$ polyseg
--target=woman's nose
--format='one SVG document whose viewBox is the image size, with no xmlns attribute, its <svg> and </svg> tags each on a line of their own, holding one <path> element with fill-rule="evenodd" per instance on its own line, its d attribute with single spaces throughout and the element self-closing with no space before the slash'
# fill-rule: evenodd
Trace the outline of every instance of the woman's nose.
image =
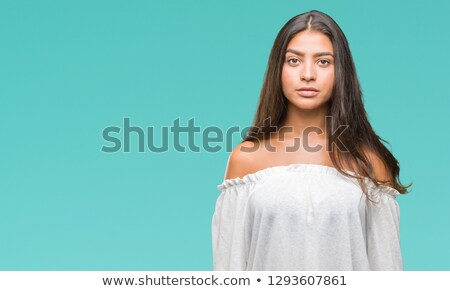
<svg viewBox="0 0 450 291">
<path fill-rule="evenodd" d="M 315 78 L 315 73 L 314 69 L 313 64 L 311 64 L 305 63 L 305 64 L 302 69 L 301 74 L 301 79 L 307 81 L 308 81 Z"/>
</svg>

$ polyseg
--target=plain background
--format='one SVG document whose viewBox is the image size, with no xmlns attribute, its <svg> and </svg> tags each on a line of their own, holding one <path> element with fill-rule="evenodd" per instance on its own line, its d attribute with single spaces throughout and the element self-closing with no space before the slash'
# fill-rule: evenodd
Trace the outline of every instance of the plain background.
<svg viewBox="0 0 450 291">
<path fill-rule="evenodd" d="M 378 135 L 390 142 L 389 148 L 401 163 L 400 179 L 405 184 L 414 183 L 410 194 L 397 197 L 401 210 L 401 238 L 405 270 L 450 270 L 449 191 L 449 122 L 450 94 L 448 77 L 450 42 L 448 35 L 448 1 L 164 1 L 42 1 L 0 0 L 0 268 L 6 270 L 212 270 L 211 220 L 229 153 L 222 142 L 220 152 L 177 152 L 172 148 L 166 153 L 138 152 L 135 133 L 131 152 L 103 153 L 100 148 L 112 145 L 102 139 L 102 130 L 109 126 L 123 127 L 123 119 L 129 116 L 132 126 L 155 127 L 156 133 L 179 117 L 182 126 L 194 117 L 197 127 L 218 126 L 224 130 L 232 126 L 245 127 L 251 125 L 271 47 L 278 31 L 293 16 L 316 8 L 332 16 L 347 36 L 361 83 L 369 118 Z M 202 135 L 196 134 L 196 144 L 201 145 Z M 236 146 L 240 139 L 235 135 L 232 144 Z"/>
</svg>

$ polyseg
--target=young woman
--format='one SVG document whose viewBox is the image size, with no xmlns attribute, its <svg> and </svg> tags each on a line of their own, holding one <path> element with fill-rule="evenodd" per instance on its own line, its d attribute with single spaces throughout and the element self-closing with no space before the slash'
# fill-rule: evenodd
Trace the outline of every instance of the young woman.
<svg viewBox="0 0 450 291">
<path fill-rule="evenodd" d="M 396 197 L 407 192 L 408 186 L 400 185 L 398 161 L 380 141 L 384 141 L 372 129 L 363 105 L 362 94 L 348 43 L 339 26 L 326 14 L 314 10 L 294 17 L 286 23 L 278 34 L 271 51 L 254 123 L 243 142 L 234 149 L 229 158 L 225 179 L 218 189 L 222 191 L 216 202 L 212 223 L 214 270 L 403 270 L 399 231 L 400 212 Z"/>
</svg>

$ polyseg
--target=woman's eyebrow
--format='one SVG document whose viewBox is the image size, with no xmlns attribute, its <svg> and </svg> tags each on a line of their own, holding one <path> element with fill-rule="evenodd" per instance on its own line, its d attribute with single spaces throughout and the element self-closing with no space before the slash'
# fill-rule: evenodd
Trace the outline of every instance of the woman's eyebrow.
<svg viewBox="0 0 450 291">
<path fill-rule="evenodd" d="M 290 53 L 289 52 L 300 56 L 304 56 L 304 53 L 302 52 L 291 49 L 287 49 L 286 52 L 286 53 Z M 328 55 L 334 57 L 332 53 L 328 52 L 318 52 L 320 53 L 316 53 L 312 56 L 316 57 L 319 56 L 324 56 Z"/>
</svg>

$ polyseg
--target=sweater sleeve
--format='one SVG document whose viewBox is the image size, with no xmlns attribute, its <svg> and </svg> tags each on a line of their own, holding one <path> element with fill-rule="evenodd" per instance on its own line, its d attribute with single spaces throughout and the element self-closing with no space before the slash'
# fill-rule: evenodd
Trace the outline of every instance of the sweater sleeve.
<svg viewBox="0 0 450 291">
<path fill-rule="evenodd" d="M 247 205 L 251 185 L 244 183 L 237 183 L 243 180 L 226 180 L 223 184 L 219 185 L 218 189 L 222 190 L 216 202 L 215 209 L 212 220 L 212 239 L 213 261 L 213 270 L 217 271 L 221 270 L 246 271 L 248 253 L 246 249 L 245 232 L 244 228 Z"/>
<path fill-rule="evenodd" d="M 403 270 L 402 258 L 400 242 L 400 209 L 396 198 L 398 194 L 397 190 L 389 187 L 382 186 L 381 188 L 376 188 L 371 195 L 377 203 L 367 202 L 366 207 L 366 221 L 367 249 L 369 262 L 371 270 L 379 270 L 388 271 Z"/>
</svg>

